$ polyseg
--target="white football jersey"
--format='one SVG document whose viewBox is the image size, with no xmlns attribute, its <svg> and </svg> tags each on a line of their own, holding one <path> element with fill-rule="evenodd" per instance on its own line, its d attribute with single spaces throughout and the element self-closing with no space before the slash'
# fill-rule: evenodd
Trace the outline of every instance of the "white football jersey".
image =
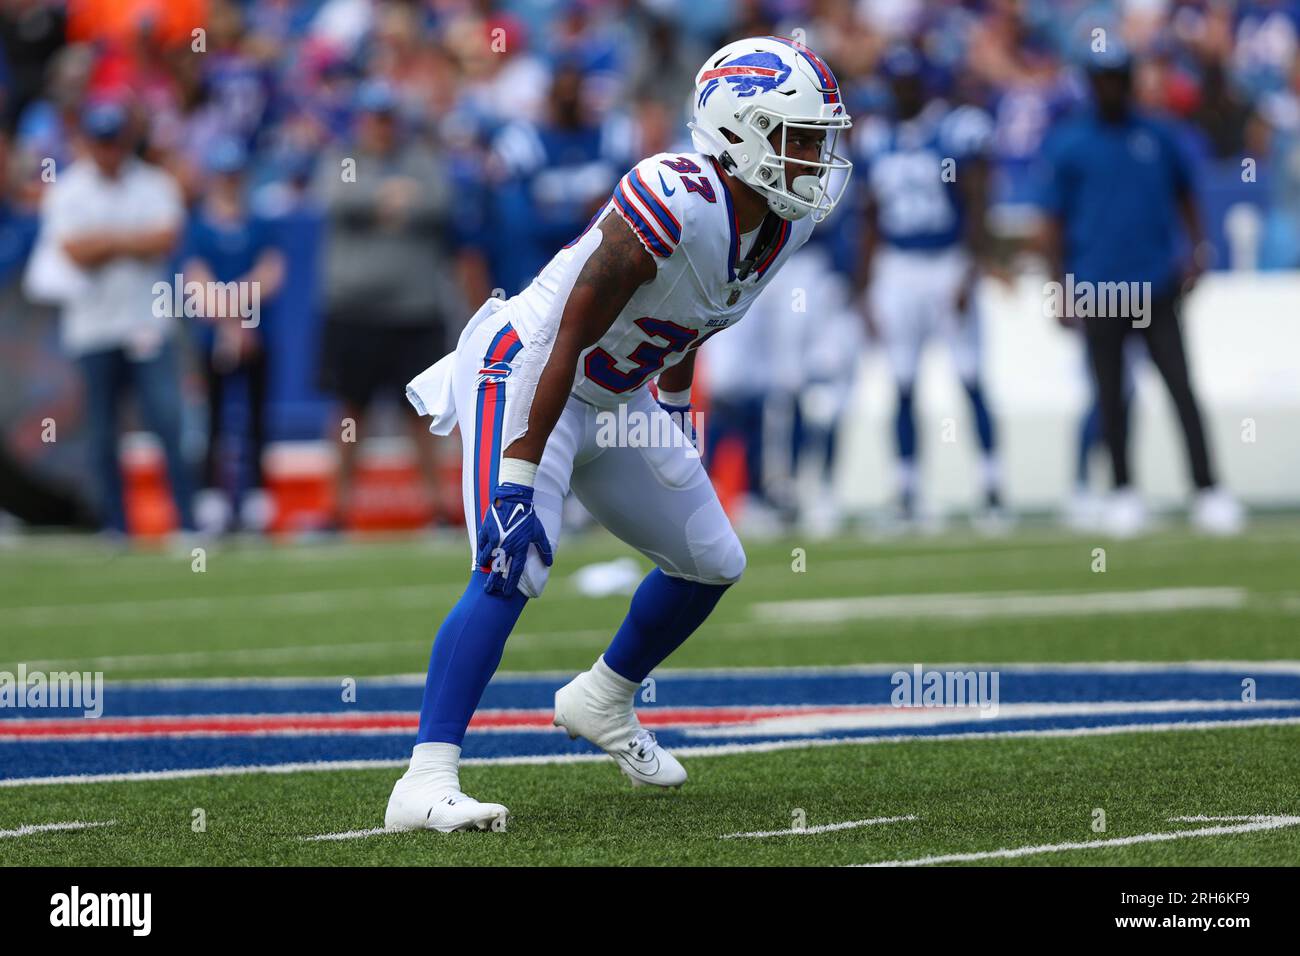
<svg viewBox="0 0 1300 956">
<path fill-rule="evenodd" d="M 526 345 L 553 337 L 569 294 L 585 262 L 600 242 L 596 227 L 608 214 L 620 215 L 655 259 L 658 276 L 638 289 L 601 340 L 580 356 L 572 394 L 597 407 L 617 406 L 712 335 L 739 320 L 784 262 L 809 239 L 814 225 L 810 217 L 796 221 L 777 219 L 777 235 L 759 261 L 748 259 L 757 236 L 741 237 L 732 200 L 716 161 L 702 153 L 661 153 L 641 161 L 621 179 L 612 196 L 593 218 L 584 233 L 559 252 L 524 291 L 509 302 L 512 323 Z"/>
</svg>

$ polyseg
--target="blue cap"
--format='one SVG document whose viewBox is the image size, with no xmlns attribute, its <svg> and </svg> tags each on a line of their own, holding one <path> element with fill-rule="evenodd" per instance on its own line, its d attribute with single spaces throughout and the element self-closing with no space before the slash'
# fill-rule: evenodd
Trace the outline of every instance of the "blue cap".
<svg viewBox="0 0 1300 956">
<path fill-rule="evenodd" d="M 925 62 L 919 51 L 909 46 L 899 44 L 888 49 L 880 61 L 880 72 L 888 79 L 896 79 L 921 76 L 925 70 Z"/>
<path fill-rule="evenodd" d="M 1132 55 L 1126 44 L 1119 40 L 1112 40 L 1108 38 L 1104 48 L 1099 51 L 1089 49 L 1084 58 L 1084 65 L 1089 72 L 1126 72 L 1132 67 Z"/>
<path fill-rule="evenodd" d="M 117 138 L 126 126 L 127 112 L 121 103 L 101 101 L 87 105 L 83 111 L 81 119 L 82 128 L 87 135 L 98 140 L 112 140 Z"/>
<path fill-rule="evenodd" d="M 294 147 L 286 150 L 278 158 L 277 167 L 281 176 L 293 180 L 302 180 L 310 178 L 314 170 L 316 162 L 316 156 L 307 150 Z"/>
<path fill-rule="evenodd" d="M 358 91 L 356 101 L 357 107 L 360 111 L 370 113 L 391 113 L 396 111 L 398 104 L 397 95 L 390 84 L 382 80 L 369 80 L 361 85 Z"/>
<path fill-rule="evenodd" d="M 206 168 L 211 172 L 218 175 L 235 173 L 244 169 L 248 161 L 248 155 L 241 143 L 234 139 L 224 138 L 215 143 L 205 157 Z"/>
</svg>

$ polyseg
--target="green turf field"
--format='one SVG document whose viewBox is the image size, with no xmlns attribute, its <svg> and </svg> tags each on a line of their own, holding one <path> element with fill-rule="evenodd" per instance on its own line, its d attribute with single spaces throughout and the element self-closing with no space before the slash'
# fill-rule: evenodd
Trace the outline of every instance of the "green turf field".
<svg viewBox="0 0 1300 956">
<path fill-rule="evenodd" d="M 1009 848 L 1141 837 L 1132 843 L 970 862 L 1042 865 L 1300 864 L 1300 826 L 1289 824 L 1180 839 L 1149 836 L 1234 823 L 1172 821 L 1179 816 L 1300 816 L 1300 725 L 1071 737 L 909 741 L 694 757 L 686 763 L 692 779 L 679 793 L 655 794 L 628 789 L 611 762 L 466 767 L 461 778 L 467 792 L 509 804 L 513 818 L 506 834 L 388 834 L 353 840 L 312 842 L 304 837 L 377 827 L 396 770 L 387 768 L 0 788 L 0 832 L 53 820 L 113 821 L 111 827 L 0 838 L 0 864 L 850 864 L 980 853 Z M 1234 541 L 1206 541 L 1175 530 L 1130 543 L 1030 530 L 997 540 L 962 537 L 748 543 L 749 569 L 704 628 L 671 659 L 672 668 L 797 666 L 919 662 L 1300 661 L 1300 521 L 1275 520 Z M 213 546 L 198 573 L 188 551 L 114 553 L 81 540 L 29 539 L 0 551 L 0 671 L 18 666 L 103 670 L 109 682 L 142 678 L 364 676 L 422 672 L 437 621 L 460 593 L 465 572 L 464 539 L 409 540 Z M 626 597 L 586 598 L 577 593 L 570 576 L 581 565 L 626 553 L 603 534 L 564 542 L 544 601 L 531 602 L 502 664 L 509 671 L 583 670 L 607 643 L 626 606 Z M 913 818 L 820 833 L 818 826 L 894 816 Z M 728 834 L 788 830 L 798 817 L 812 832 L 723 839 Z M 192 832 L 193 809 L 206 812 L 206 832 Z M 1106 830 L 1093 829 L 1098 807 L 1106 812 Z"/>
<path fill-rule="evenodd" d="M 396 771 L 330 772 L 0 791 L 0 821 L 39 814 L 48 819 L 83 819 L 92 801 L 95 818 L 118 821 L 112 827 L 7 840 L 0 848 L 4 863 L 14 865 L 422 865 L 841 865 L 1071 841 L 1090 841 L 1204 826 L 1166 821 L 1178 815 L 1254 814 L 1260 807 L 1296 809 L 1295 781 L 1300 778 L 1300 727 L 1045 741 L 928 742 L 814 749 L 763 755 L 697 759 L 687 764 L 693 778 L 678 792 L 654 793 L 628 787 L 611 763 L 559 766 L 466 768 L 461 779 L 467 790 L 510 800 L 514 816 L 506 833 L 388 834 L 359 840 L 310 842 L 302 837 L 377 827 Z M 1278 830 L 1039 855 L 1015 861 L 1035 865 L 1294 865 L 1300 861 L 1300 826 Z M 910 815 L 918 819 L 827 833 L 722 840 L 723 835 L 789 829 L 796 810 L 804 810 L 808 828 L 822 823 Z M 1093 810 L 1107 810 L 1106 832 L 1092 832 Z M 192 832 L 195 807 L 206 811 L 207 832 Z"/>
</svg>

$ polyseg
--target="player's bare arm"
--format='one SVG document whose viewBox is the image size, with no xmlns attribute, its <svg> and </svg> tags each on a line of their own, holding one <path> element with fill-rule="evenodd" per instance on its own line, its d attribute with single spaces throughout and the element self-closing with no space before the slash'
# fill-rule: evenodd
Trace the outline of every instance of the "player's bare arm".
<svg viewBox="0 0 1300 956">
<path fill-rule="evenodd" d="M 692 387 L 697 349 L 690 349 L 679 363 L 667 369 L 658 377 L 657 384 L 661 398 L 666 393 L 680 393 L 688 391 Z"/>
<path fill-rule="evenodd" d="M 531 408 L 527 431 L 505 449 L 505 457 L 536 463 L 540 462 L 544 448 L 572 389 L 578 358 L 582 351 L 599 341 L 639 287 L 656 276 L 656 267 L 652 258 L 620 216 L 611 212 L 600 225 L 601 242 L 583 267 L 564 308 L 550 356 L 540 377 Z"/>
</svg>

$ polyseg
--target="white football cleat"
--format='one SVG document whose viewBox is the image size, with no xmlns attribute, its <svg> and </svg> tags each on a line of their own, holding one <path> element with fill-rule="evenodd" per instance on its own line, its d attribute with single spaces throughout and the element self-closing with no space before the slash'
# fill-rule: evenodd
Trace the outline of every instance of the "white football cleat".
<svg viewBox="0 0 1300 956">
<path fill-rule="evenodd" d="M 1144 533 L 1148 526 L 1148 517 L 1145 505 L 1139 493 L 1129 487 L 1114 492 L 1108 503 L 1103 517 L 1102 528 L 1105 533 L 1115 538 L 1126 539 L 1134 538 Z"/>
<path fill-rule="evenodd" d="M 1215 487 L 1201 491 L 1197 494 L 1192 511 L 1192 523 L 1196 530 L 1203 534 L 1215 536 L 1230 536 L 1239 534 L 1244 530 L 1245 518 L 1243 509 L 1239 502 L 1223 489 Z"/>
<path fill-rule="evenodd" d="M 581 736 L 609 754 L 634 785 L 648 785 L 662 787 L 680 787 L 687 779 L 687 772 L 672 754 L 658 744 L 654 734 L 641 726 L 633 710 L 633 692 L 629 692 L 625 704 L 620 694 L 618 701 L 604 699 L 590 687 L 594 675 L 590 671 L 580 674 L 556 692 L 554 724 L 566 731 L 571 739 Z M 605 666 L 602 659 L 597 666 Z"/>
<path fill-rule="evenodd" d="M 232 508 L 226 495 L 221 489 L 205 488 L 195 494 L 193 508 L 196 525 L 203 533 L 214 536 L 224 534 L 229 527 L 232 515 Z"/>
<path fill-rule="evenodd" d="M 270 493 L 260 487 L 249 490 L 244 496 L 240 508 L 240 525 L 246 531 L 264 533 L 270 526 L 275 516 L 275 503 Z"/>
<path fill-rule="evenodd" d="M 1067 502 L 1061 514 L 1061 521 L 1068 529 L 1077 533 L 1089 533 L 1097 531 L 1101 525 L 1104 517 L 1105 502 L 1101 497 L 1091 492 L 1084 486 L 1075 491 Z"/>
<path fill-rule="evenodd" d="M 458 790 L 446 789 L 433 792 L 418 779 L 408 775 L 401 778 L 395 786 L 386 810 L 385 828 L 391 830 L 407 830 L 428 829 L 446 833 L 472 830 L 504 832 L 510 814 L 505 806 L 480 802 Z"/>
</svg>

